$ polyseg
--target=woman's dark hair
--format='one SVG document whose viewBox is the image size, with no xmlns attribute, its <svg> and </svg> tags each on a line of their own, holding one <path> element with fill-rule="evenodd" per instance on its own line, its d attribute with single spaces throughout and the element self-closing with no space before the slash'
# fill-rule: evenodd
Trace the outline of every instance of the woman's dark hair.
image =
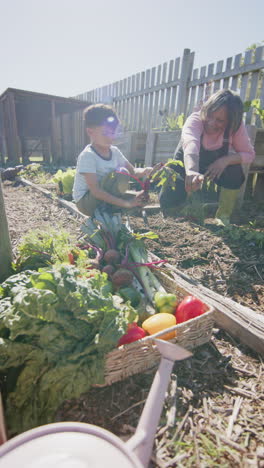
<svg viewBox="0 0 264 468">
<path fill-rule="evenodd" d="M 84 120 L 86 128 L 90 128 L 103 125 L 108 125 L 115 128 L 119 125 L 119 120 L 116 114 L 111 106 L 103 104 L 95 104 L 91 105 L 84 110 Z"/>
<path fill-rule="evenodd" d="M 215 93 L 202 105 L 201 112 L 201 116 L 202 120 L 206 120 L 207 117 L 213 112 L 224 106 L 225 106 L 227 110 L 228 122 L 227 130 L 231 133 L 235 133 L 239 128 L 241 124 L 243 115 L 243 103 L 240 97 L 231 90 L 223 89 L 225 90 L 220 90 Z"/>
</svg>

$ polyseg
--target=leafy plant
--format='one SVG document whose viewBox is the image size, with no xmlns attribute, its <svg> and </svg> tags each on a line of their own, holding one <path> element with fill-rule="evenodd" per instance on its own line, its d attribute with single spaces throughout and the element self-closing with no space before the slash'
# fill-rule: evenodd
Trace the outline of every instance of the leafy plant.
<svg viewBox="0 0 264 468">
<path fill-rule="evenodd" d="M 253 100 L 244 102 L 244 112 L 247 112 L 252 108 L 255 114 L 259 116 L 263 127 L 264 125 L 264 109 L 261 108 L 261 106 L 260 99 L 255 99 Z"/>
<path fill-rule="evenodd" d="M 58 188 L 57 190 L 59 194 L 59 195 L 66 196 L 68 197 L 72 195 L 72 191 L 74 182 L 75 172 L 76 174 L 76 169 L 74 169 L 68 168 L 65 172 L 60 169 L 58 170 L 56 174 L 52 177 L 51 182 L 54 183 L 58 184 Z"/>
<path fill-rule="evenodd" d="M 169 158 L 165 164 L 153 175 L 152 180 L 156 185 L 158 187 L 163 187 L 170 186 L 173 191 L 174 189 L 175 191 L 177 178 L 178 178 L 182 177 L 173 169 L 173 166 L 177 166 L 184 167 L 184 165 L 182 161 Z"/>
<path fill-rule="evenodd" d="M 49 177 L 45 171 L 44 170 L 42 165 L 38 163 L 31 163 L 24 167 L 19 173 L 22 177 L 24 177 L 29 180 L 31 180 L 36 183 L 43 184 L 48 182 Z"/>
<path fill-rule="evenodd" d="M 264 246 L 264 233 L 263 231 L 259 231 L 255 229 L 249 228 L 243 228 L 236 226 L 231 225 L 225 227 L 224 232 L 230 239 L 236 241 L 234 242 L 240 241 L 244 241 L 253 242 L 257 247 L 262 249 Z"/>
<path fill-rule="evenodd" d="M 158 115 L 162 116 L 161 126 L 160 130 L 162 131 L 173 131 L 177 130 L 182 129 L 184 123 L 185 117 L 183 113 L 177 116 L 173 114 L 168 114 L 168 110 L 161 111 L 163 110 L 160 110 Z M 155 130 L 159 130 L 160 129 L 153 129 Z"/>
<path fill-rule="evenodd" d="M 77 398 L 94 384 L 104 383 L 104 366 L 106 354 L 116 346 L 119 339 L 125 332 L 128 324 L 135 320 L 136 312 L 129 304 L 123 303 L 120 298 L 111 294 L 106 274 L 97 273 L 88 280 L 80 277 L 80 270 L 70 265 L 58 265 L 60 266 L 42 269 L 38 272 L 27 271 L 14 275 L 1 285 L 0 296 L 0 370 L 5 376 L 6 384 L 4 390 L 7 420 L 11 434 L 16 434 L 34 427 L 54 421 L 56 411 L 63 401 L 70 398 Z"/>
<path fill-rule="evenodd" d="M 20 271 L 28 269 L 39 269 L 37 268 L 48 266 L 57 262 L 68 262 L 68 252 L 76 245 L 76 239 L 69 237 L 69 233 L 62 229 L 59 230 L 51 229 L 44 231 L 40 229 L 36 229 L 29 232 L 24 236 L 18 248 L 19 256 L 14 266 L 16 271 Z"/>
</svg>

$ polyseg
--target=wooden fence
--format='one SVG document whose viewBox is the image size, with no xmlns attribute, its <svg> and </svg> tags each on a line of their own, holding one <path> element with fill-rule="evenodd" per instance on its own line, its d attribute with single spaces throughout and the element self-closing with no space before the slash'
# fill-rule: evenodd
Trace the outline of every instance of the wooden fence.
<svg viewBox="0 0 264 468">
<path fill-rule="evenodd" d="M 238 93 L 243 101 L 259 98 L 263 109 L 264 105 L 264 45 L 237 55 L 200 68 L 194 68 L 195 53 L 185 48 L 183 56 L 131 76 L 117 82 L 87 92 L 78 96 L 79 99 L 96 103 L 100 102 L 111 103 L 115 108 L 123 124 L 125 130 L 146 132 L 152 129 L 161 128 L 162 118 L 160 111 L 166 110 L 168 114 L 179 115 L 183 113 L 186 117 L 211 94 L 219 89 L 230 88 Z M 246 116 L 246 124 L 255 124 L 255 117 L 250 110 Z"/>
</svg>

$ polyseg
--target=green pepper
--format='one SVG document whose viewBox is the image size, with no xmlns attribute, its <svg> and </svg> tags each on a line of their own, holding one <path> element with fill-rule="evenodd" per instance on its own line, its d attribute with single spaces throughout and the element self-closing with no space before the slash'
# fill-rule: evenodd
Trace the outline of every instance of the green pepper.
<svg viewBox="0 0 264 468">
<path fill-rule="evenodd" d="M 154 301 L 156 309 L 160 312 L 174 313 L 178 302 L 177 299 L 176 295 L 169 293 L 161 292 L 157 292 L 154 297 Z"/>
</svg>

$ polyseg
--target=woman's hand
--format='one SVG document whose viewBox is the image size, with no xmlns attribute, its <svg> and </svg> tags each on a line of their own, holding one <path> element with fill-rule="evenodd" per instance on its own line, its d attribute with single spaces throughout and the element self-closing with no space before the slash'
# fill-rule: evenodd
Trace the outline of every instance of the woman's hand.
<svg viewBox="0 0 264 468">
<path fill-rule="evenodd" d="M 205 177 L 207 177 L 212 181 L 219 178 L 225 169 L 229 164 L 228 158 L 225 156 L 216 160 L 214 163 L 210 164 L 205 174 Z"/>
<path fill-rule="evenodd" d="M 197 172 L 191 171 L 189 171 L 185 178 L 185 189 L 188 193 L 196 191 L 200 189 L 201 189 L 203 183 L 204 177 L 203 175 Z"/>
</svg>

